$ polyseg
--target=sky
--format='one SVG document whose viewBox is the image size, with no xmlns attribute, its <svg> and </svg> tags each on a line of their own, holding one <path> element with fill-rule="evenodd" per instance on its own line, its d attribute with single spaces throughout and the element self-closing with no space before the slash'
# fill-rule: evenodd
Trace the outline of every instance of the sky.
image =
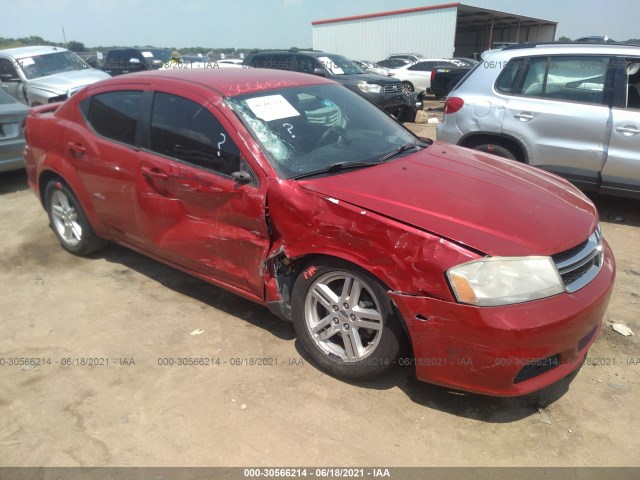
<svg viewBox="0 0 640 480">
<path fill-rule="evenodd" d="M 312 47 L 312 21 L 317 20 L 447 3 L 453 0 L 235 0 L 231 1 L 209 0 L 80 0 L 23 0 L 15 1 L 3 0 L 2 17 L 0 36 L 14 38 L 36 35 L 50 41 L 63 42 L 62 26 L 68 39 L 82 42 L 88 47 L 117 45 L 121 46 L 150 45 L 161 47 L 266 48 Z M 573 38 L 590 35 L 606 35 L 620 41 L 640 37 L 637 20 L 640 16 L 640 0 L 464 0 L 460 3 L 558 22 L 557 35 Z"/>
</svg>

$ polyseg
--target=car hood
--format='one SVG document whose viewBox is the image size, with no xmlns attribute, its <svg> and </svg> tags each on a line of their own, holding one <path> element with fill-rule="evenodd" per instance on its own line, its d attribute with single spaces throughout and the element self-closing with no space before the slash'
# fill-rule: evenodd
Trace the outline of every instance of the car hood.
<svg viewBox="0 0 640 480">
<path fill-rule="evenodd" d="M 399 80 L 373 73 L 366 73 L 362 74 L 342 75 L 337 75 L 331 78 L 338 81 L 353 83 L 356 84 L 362 81 L 375 84 L 384 85 L 392 83 L 398 83 Z"/>
<path fill-rule="evenodd" d="M 298 181 L 301 187 L 332 199 L 345 202 L 433 233 L 492 256 L 547 255 L 558 253 L 573 247 L 584 241 L 596 227 L 598 220 L 596 208 L 582 193 L 565 181 L 539 169 L 464 148 L 436 142 L 430 147 L 410 155 L 372 167 Z"/>
<path fill-rule="evenodd" d="M 29 81 L 29 88 L 36 88 L 58 94 L 66 94 L 68 90 L 85 86 L 110 77 L 107 73 L 94 69 L 84 69 L 58 73 L 45 77 L 34 79 Z"/>
</svg>

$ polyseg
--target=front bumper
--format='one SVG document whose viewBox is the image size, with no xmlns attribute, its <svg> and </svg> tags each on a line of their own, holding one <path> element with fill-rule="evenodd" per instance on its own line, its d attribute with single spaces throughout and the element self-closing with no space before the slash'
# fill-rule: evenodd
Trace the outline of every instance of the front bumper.
<svg viewBox="0 0 640 480">
<path fill-rule="evenodd" d="M 604 263 L 598 275 L 586 286 L 571 294 L 565 293 L 537 301 L 498 307 L 475 307 L 424 297 L 406 295 L 396 292 L 389 293 L 404 318 L 413 346 L 414 358 L 404 364 L 415 364 L 417 377 L 423 381 L 472 392 L 498 396 L 517 396 L 537 391 L 562 379 L 580 366 L 601 328 L 601 321 L 607 307 L 615 278 L 615 262 L 609 246 L 604 242 Z"/>
</svg>

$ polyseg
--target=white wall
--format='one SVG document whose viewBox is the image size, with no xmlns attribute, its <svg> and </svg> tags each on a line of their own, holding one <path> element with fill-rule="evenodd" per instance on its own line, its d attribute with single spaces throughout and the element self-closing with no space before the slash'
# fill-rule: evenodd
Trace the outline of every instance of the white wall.
<svg viewBox="0 0 640 480">
<path fill-rule="evenodd" d="M 430 58 L 441 58 L 452 57 L 455 38 L 457 8 L 432 10 L 389 16 L 378 17 L 334 23 L 313 25 L 313 49 L 344 55 L 350 59 L 377 61 L 385 58 L 392 53 L 420 53 Z"/>
</svg>

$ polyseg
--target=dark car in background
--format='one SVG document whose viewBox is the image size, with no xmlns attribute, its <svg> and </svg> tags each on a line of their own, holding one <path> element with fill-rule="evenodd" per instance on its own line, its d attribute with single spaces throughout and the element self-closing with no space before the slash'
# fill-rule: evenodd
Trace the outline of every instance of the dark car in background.
<svg viewBox="0 0 640 480">
<path fill-rule="evenodd" d="M 118 48 L 109 50 L 104 54 L 100 66 L 103 71 L 113 76 L 161 68 L 164 63 L 170 59 L 171 51 L 160 49 L 134 48 Z"/>
<path fill-rule="evenodd" d="M 404 92 L 400 81 L 376 74 L 367 73 L 353 61 L 343 56 L 317 51 L 264 51 L 248 53 L 244 61 L 244 65 L 256 68 L 267 68 L 300 72 L 328 78 L 338 82 L 366 98 L 377 106 L 401 121 L 414 121 L 417 109 L 422 109 L 421 97 L 417 95 L 410 96 Z"/>
<path fill-rule="evenodd" d="M 23 151 L 25 143 L 22 131 L 22 122 L 27 117 L 28 107 L 19 102 L 4 92 L 0 90 L 0 172 L 4 172 L 23 168 L 24 164 L 23 155 Z"/>
</svg>

